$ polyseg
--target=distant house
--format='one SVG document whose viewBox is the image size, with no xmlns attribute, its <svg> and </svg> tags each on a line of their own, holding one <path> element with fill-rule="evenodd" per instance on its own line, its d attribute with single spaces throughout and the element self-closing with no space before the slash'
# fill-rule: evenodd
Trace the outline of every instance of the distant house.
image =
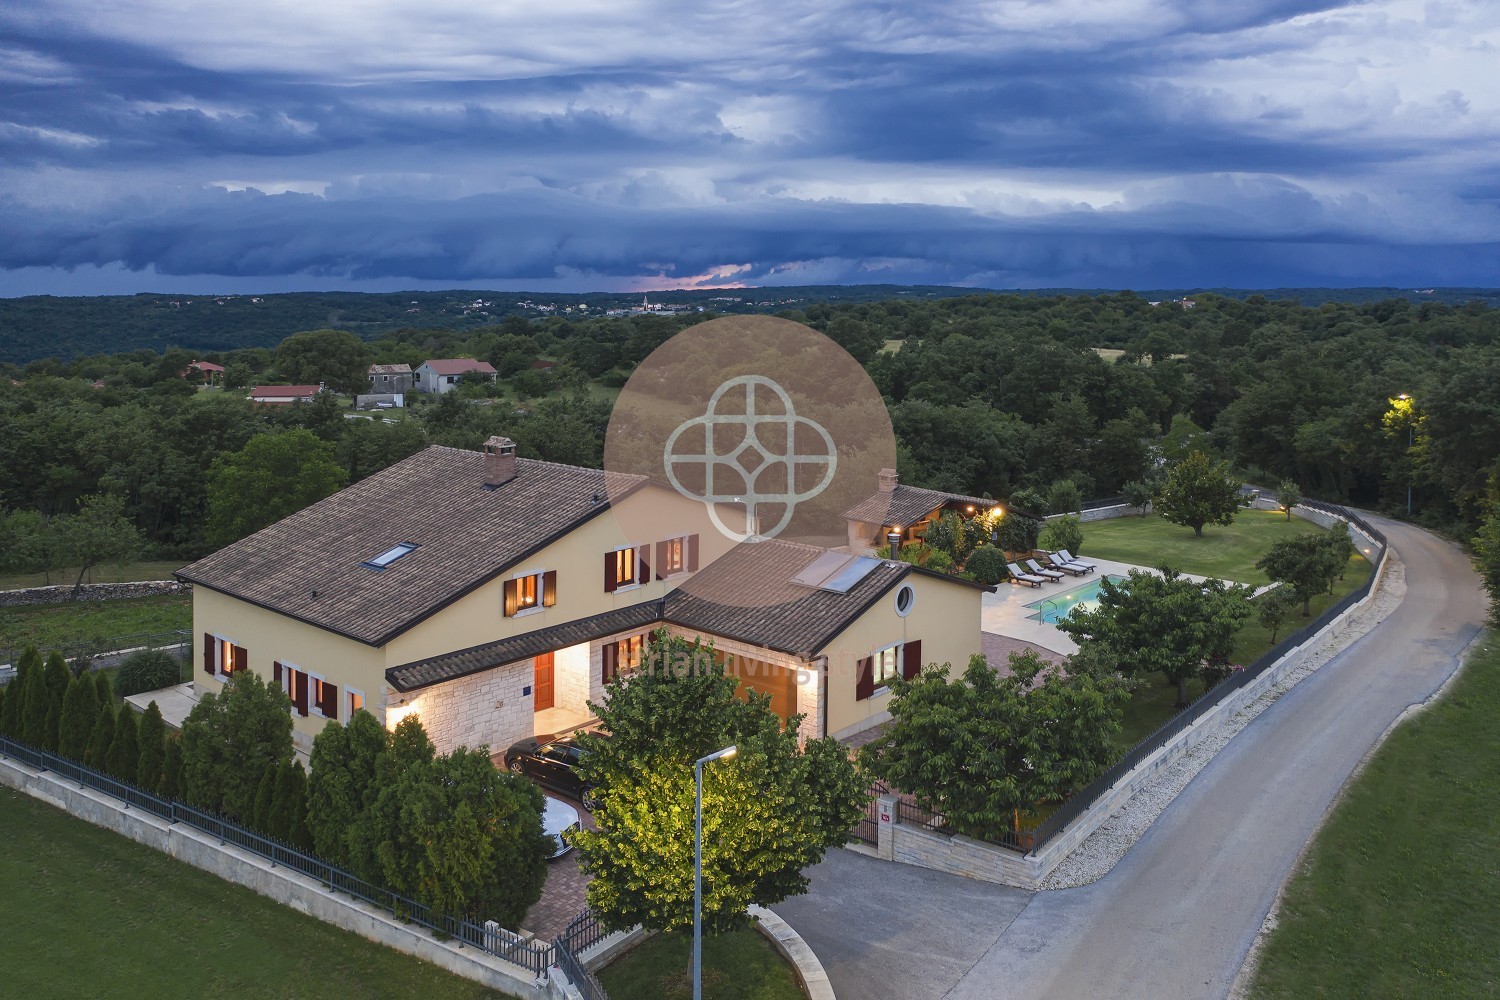
<svg viewBox="0 0 1500 1000">
<path fill-rule="evenodd" d="M 530 365 L 531 370 L 545 371 L 550 370 L 558 366 L 558 361 L 539 359 L 532 362 Z"/>
<path fill-rule="evenodd" d="M 371 365 L 369 369 L 370 391 L 376 394 L 403 394 L 412 390 L 414 377 L 411 367 L 406 364 L 398 364 L 380 365 Z"/>
<path fill-rule="evenodd" d="M 201 377 L 204 382 L 209 384 L 222 383 L 223 375 L 225 371 L 224 367 L 211 362 L 196 360 L 189 363 L 182 374 L 184 378 L 195 372 Z"/>
<path fill-rule="evenodd" d="M 320 385 L 270 385 L 252 387 L 249 397 L 253 403 L 263 405 L 287 405 L 312 402 L 318 393 L 324 388 Z"/>
<path fill-rule="evenodd" d="M 454 359 L 435 359 L 426 361 L 415 370 L 413 388 L 417 391 L 439 395 L 448 391 L 458 384 L 460 375 L 474 371 L 493 383 L 498 375 L 496 369 L 488 363 L 467 358 Z"/>
<path fill-rule="evenodd" d="M 404 408 L 404 393 L 372 393 L 357 395 L 355 399 L 355 410 L 383 409 Z"/>
</svg>

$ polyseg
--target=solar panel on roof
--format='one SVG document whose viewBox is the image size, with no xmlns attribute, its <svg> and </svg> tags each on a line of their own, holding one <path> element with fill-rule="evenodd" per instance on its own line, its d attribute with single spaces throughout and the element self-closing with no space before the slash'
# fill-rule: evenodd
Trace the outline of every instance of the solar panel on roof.
<svg viewBox="0 0 1500 1000">
<path fill-rule="evenodd" d="M 881 560 L 862 556 L 855 558 L 853 562 L 837 572 L 829 579 L 820 585 L 819 589 L 836 593 L 846 593 L 865 578 L 880 565 Z"/>
<path fill-rule="evenodd" d="M 830 551 L 822 554 L 806 566 L 791 579 L 793 583 L 804 586 L 818 587 L 857 558 L 850 554 Z"/>
</svg>

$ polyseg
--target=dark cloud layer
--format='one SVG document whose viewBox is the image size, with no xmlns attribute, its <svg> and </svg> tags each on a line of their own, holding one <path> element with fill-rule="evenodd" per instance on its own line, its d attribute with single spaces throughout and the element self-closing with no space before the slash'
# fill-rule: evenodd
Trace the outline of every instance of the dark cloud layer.
<svg viewBox="0 0 1500 1000">
<path fill-rule="evenodd" d="M 586 287 L 730 276 L 747 283 L 914 281 L 1010 286 L 1133 286 L 1496 283 L 1500 221 L 1489 153 L 1500 131 L 1500 103 L 1483 84 L 1483 38 L 1500 28 L 1496 13 L 1436 5 L 1413 21 L 1403 0 L 1354 4 L 1289 0 L 1124 0 L 1116 7 L 1062 1 L 1049 5 L 937 3 L 907 7 L 849 2 L 804 22 L 751 18 L 735 41 L 700 33 L 711 12 L 663 1 L 596 30 L 541 14 L 518 26 L 436 0 L 430 21 L 449 27 L 418 32 L 400 4 L 350 7 L 343 21 L 319 7 L 278 46 L 257 43 L 231 6 L 181 11 L 145 0 L 135 22 L 83 0 L 60 0 L 55 11 L 24 2 L 0 17 L 0 295 L 37 289 L 85 291 L 95 275 L 140 272 L 142 287 L 160 287 L 161 276 L 262 279 L 264 289 L 444 283 Z M 358 32 L 412 40 L 383 57 Z M 489 49 L 467 36 L 495 36 Z"/>
</svg>

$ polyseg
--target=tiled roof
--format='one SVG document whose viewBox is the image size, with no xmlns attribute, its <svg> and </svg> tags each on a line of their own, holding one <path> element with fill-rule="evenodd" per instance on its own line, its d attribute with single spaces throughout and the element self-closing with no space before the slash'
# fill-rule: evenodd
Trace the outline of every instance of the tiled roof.
<svg viewBox="0 0 1500 1000">
<path fill-rule="evenodd" d="M 315 396 L 322 388 L 318 385 L 272 385 L 270 386 L 256 386 L 250 391 L 251 398 L 270 397 L 292 397 Z"/>
<path fill-rule="evenodd" d="M 611 505 L 602 471 L 518 458 L 516 478 L 493 489 L 483 488 L 485 457 L 477 452 L 433 446 L 178 571 L 179 577 L 373 646 L 379 647 Z M 403 541 L 418 547 L 381 571 L 362 564 Z"/>
<path fill-rule="evenodd" d="M 372 375 L 383 374 L 387 375 L 404 374 L 411 374 L 411 367 L 407 364 L 374 364 L 369 367 L 368 373 Z"/>
<path fill-rule="evenodd" d="M 695 576 L 687 588 L 676 589 L 665 597 L 664 614 L 666 622 L 796 655 L 813 656 L 913 568 L 905 563 L 883 561 L 844 594 L 792 585 L 791 579 L 828 550 L 786 541 L 768 540 L 740 545 Z M 750 607 L 707 599 L 722 588 Z"/>
<path fill-rule="evenodd" d="M 202 371 L 215 371 L 219 372 L 226 371 L 224 367 L 208 361 L 192 361 L 188 367 L 196 368 Z"/>
<path fill-rule="evenodd" d="M 845 519 L 888 525 L 908 526 L 920 520 L 934 510 L 948 503 L 971 504 L 980 509 L 987 509 L 996 505 L 998 501 L 897 484 L 891 493 L 876 492 L 845 513 Z"/>
<path fill-rule="evenodd" d="M 387 669 L 385 675 L 387 680 L 396 690 L 404 692 L 454 679 L 616 633 L 653 625 L 661 620 L 662 602 L 658 599 L 603 613 L 592 617 L 545 628 L 463 650 L 427 658 Z"/>
<path fill-rule="evenodd" d="M 471 371 L 475 371 L 487 374 L 495 374 L 496 370 L 488 362 L 471 359 L 430 359 L 424 364 L 436 374 L 445 376 L 456 375 Z"/>
</svg>

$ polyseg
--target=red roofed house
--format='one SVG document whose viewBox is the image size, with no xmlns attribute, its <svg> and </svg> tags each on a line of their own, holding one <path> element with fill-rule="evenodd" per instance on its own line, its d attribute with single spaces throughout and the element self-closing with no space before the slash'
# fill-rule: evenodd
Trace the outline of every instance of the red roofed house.
<svg viewBox="0 0 1500 1000">
<path fill-rule="evenodd" d="M 417 391 L 435 394 L 445 393 L 458 384 L 460 375 L 475 371 L 493 383 L 498 375 L 496 369 L 487 362 L 462 357 L 461 359 L 435 359 L 427 361 L 417 368 L 414 377 L 413 388 Z"/>
<path fill-rule="evenodd" d="M 184 378 L 191 372 L 197 372 L 205 383 L 213 384 L 217 381 L 221 382 L 225 367 L 211 362 L 196 360 L 189 363 L 183 373 Z"/>
<path fill-rule="evenodd" d="M 301 403 L 311 403 L 323 387 L 319 385 L 270 385 L 268 386 L 257 386 L 252 389 L 249 397 L 253 403 L 267 405 L 287 405 Z"/>
</svg>

